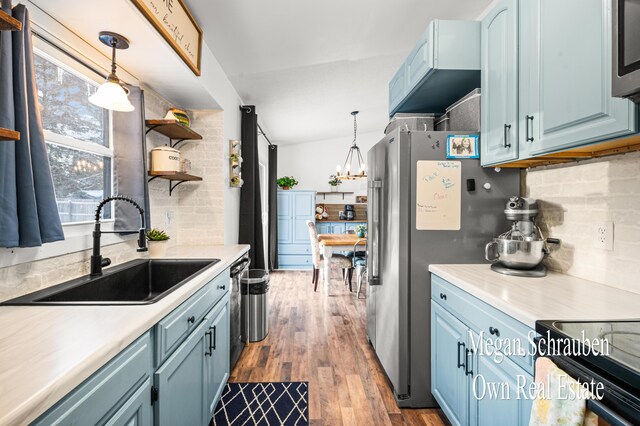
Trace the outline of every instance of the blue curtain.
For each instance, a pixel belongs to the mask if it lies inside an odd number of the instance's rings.
[[[12,10],[10,1],[4,0],[1,8],[24,24],[22,30],[14,32],[0,30],[0,127],[16,130],[20,132],[20,141],[0,141],[0,247],[34,247],[47,243],[64,239],[63,229],[59,218],[44,136],[37,95],[29,13],[24,5],[18,5]]]

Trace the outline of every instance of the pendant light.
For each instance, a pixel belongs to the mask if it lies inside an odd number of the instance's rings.
[[[99,40],[106,45],[112,47],[112,57],[111,72],[104,83],[100,85],[95,93],[89,97],[89,101],[96,106],[115,111],[130,112],[135,109],[128,99],[129,90],[124,87],[116,75],[116,49],[127,49],[129,46],[129,41],[124,37],[116,33],[105,31],[99,33]]]
[[[336,169],[336,178],[343,180],[352,180],[366,178],[366,168],[365,163],[361,154],[360,149],[357,145],[356,141],[357,137],[357,115],[360,111],[353,111],[351,114],[354,120],[354,138],[351,147],[350,147],[343,166],[338,165]]]

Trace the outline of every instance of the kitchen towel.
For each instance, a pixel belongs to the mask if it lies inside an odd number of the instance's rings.
[[[299,426],[308,425],[308,382],[266,382],[264,383],[227,383],[209,426],[234,425],[294,425]]]
[[[541,357],[536,360],[535,367],[535,381],[537,386],[545,388],[544,397],[535,399],[533,403],[529,426],[597,426],[598,422],[597,416],[586,408],[586,399],[580,398],[569,398],[569,391],[570,387],[576,393],[582,385],[572,378],[565,372],[559,368],[549,358]]]

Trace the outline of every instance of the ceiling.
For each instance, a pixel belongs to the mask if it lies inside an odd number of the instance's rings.
[[[39,15],[46,14],[63,24],[68,30],[76,34],[99,52],[98,64],[105,68],[104,63],[110,63],[111,49],[101,43],[98,39],[99,30],[107,30],[121,34],[130,41],[130,48],[117,52],[118,74],[128,82],[137,83],[127,80],[124,71],[135,77],[164,96],[177,106],[192,109],[211,109],[220,108],[213,95],[209,92],[210,88],[203,87],[203,81],[193,73],[140,12],[136,8],[131,0],[110,0],[105,4],[97,0],[30,0],[30,3],[40,10]],[[32,17],[39,11],[31,8]],[[97,60],[93,57],[85,59]],[[65,44],[71,40],[64,40]]]
[[[361,111],[358,117],[359,132],[383,131],[387,121],[387,83],[431,19],[477,19],[492,0],[325,0],[321,1],[299,0],[276,0],[264,1],[242,0],[184,0],[203,29],[205,40],[245,103],[256,105],[260,123],[272,142],[279,144],[302,143],[349,136],[352,132],[351,110]]]

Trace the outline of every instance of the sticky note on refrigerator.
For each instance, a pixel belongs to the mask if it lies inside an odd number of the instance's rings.
[[[416,171],[417,180],[416,185],[416,230],[461,230],[461,202],[462,170],[461,161],[418,161]]]

